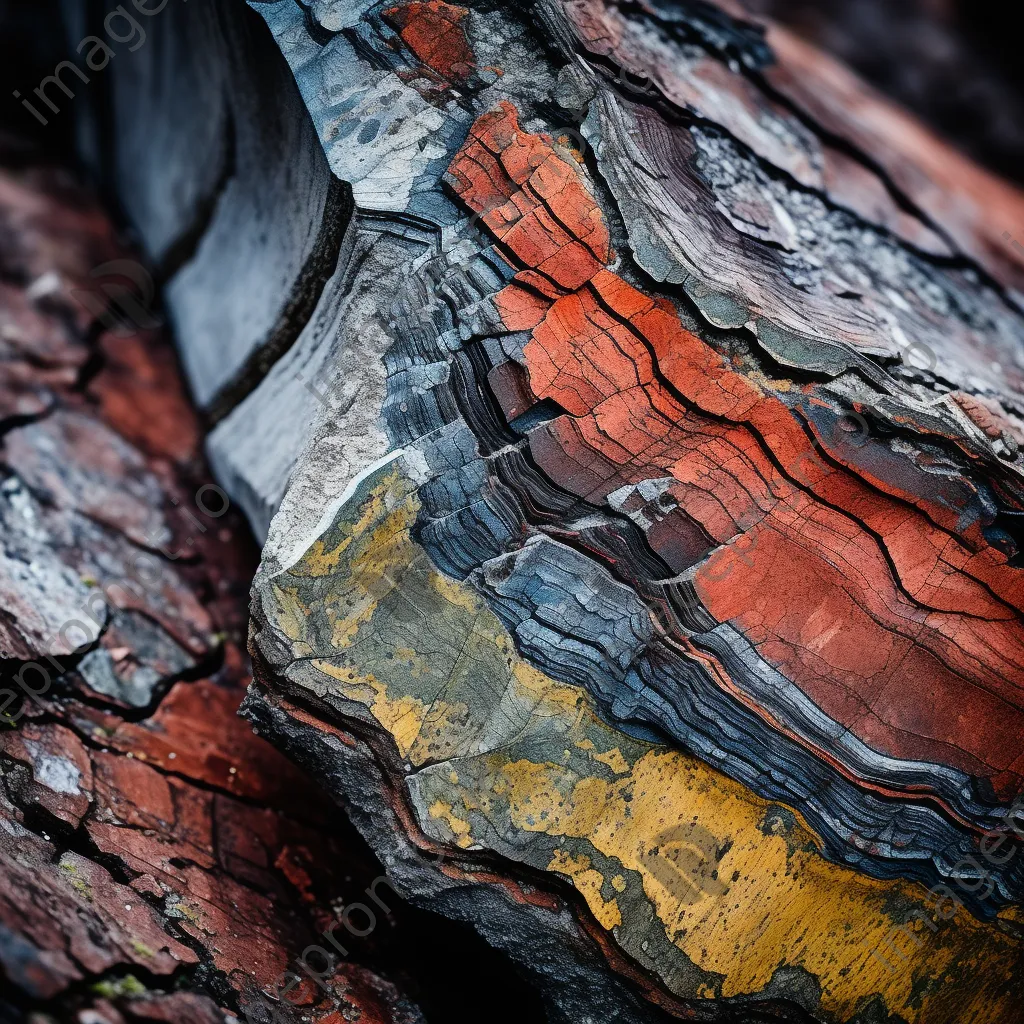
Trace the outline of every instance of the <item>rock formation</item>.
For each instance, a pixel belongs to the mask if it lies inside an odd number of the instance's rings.
[[[255,728],[337,797],[408,900],[471,925],[531,973],[556,1021],[992,1022],[1021,1021],[1024,870],[1024,249],[1024,196],[961,158],[826,57],[728,0],[536,0],[528,4],[339,0],[171,4],[148,20],[149,48],[110,63],[104,100],[85,96],[81,121],[96,173],[118,193],[160,278],[192,393],[210,428],[206,449],[218,479],[266,542],[252,591],[253,683],[242,709]],[[154,527],[146,494],[51,484],[42,454],[72,445],[78,424],[57,418],[15,448],[19,475],[96,524],[114,516],[125,535]],[[68,0],[69,33],[101,32],[91,9]],[[18,658],[32,657],[39,638],[23,630]]]

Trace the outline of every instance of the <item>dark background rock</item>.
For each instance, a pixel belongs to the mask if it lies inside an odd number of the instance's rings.
[[[186,397],[166,333],[107,330],[70,296],[87,281],[92,259],[140,258],[116,238],[96,200],[28,144],[13,147],[20,170],[0,165],[0,329],[19,374],[3,373],[0,384],[42,399],[14,406],[0,420],[1,501],[12,502],[1,540],[6,556],[29,558],[41,595],[68,592],[65,619],[106,604],[99,643],[70,657],[56,647],[11,650],[12,636],[23,636],[32,592],[12,579],[0,622],[0,970],[0,1022],[222,1024],[227,1014],[270,1020],[257,992],[276,981],[349,903],[365,901],[372,885],[389,909],[366,937],[344,935],[351,954],[325,977],[329,995],[307,982],[301,1010],[278,1009],[276,1021],[360,1019],[368,1024],[477,1021],[476,1006],[493,999],[492,1020],[541,1015],[539,1000],[498,955],[469,930],[411,907],[393,894],[373,853],[317,785],[258,737],[236,713],[250,678],[245,646],[248,590],[258,555],[243,517],[233,508],[212,518],[223,506],[212,494],[197,504],[195,495],[213,482],[200,454],[200,424]],[[150,591],[131,577],[132,555],[158,565],[162,580]],[[33,281],[59,270],[62,278],[43,297],[29,298]],[[36,509],[21,557],[15,528],[29,509]],[[21,677],[39,697],[27,697],[15,680],[25,665],[37,660],[50,676],[30,670]],[[472,966],[456,987],[451,982],[454,962]]]
[[[1009,179],[1024,181],[1024,63],[1021,59],[1020,10],[1008,0],[783,0],[743,0],[752,11],[770,15],[845,61],[882,91],[908,108],[976,159]]]

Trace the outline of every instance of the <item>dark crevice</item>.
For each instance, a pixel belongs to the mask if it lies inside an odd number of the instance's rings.
[[[214,678],[224,665],[224,648],[218,645],[201,657],[193,667],[164,677],[153,687],[151,700],[144,706],[125,706],[111,698],[89,691],[85,693],[85,685],[72,689],[67,678],[68,672],[54,680],[68,696],[72,696],[76,703],[115,717],[127,724],[140,724],[152,718],[159,710],[166,697],[179,682],[192,683]],[[163,629],[157,621],[142,611],[135,612]],[[99,649],[99,641],[89,649]],[[104,634],[109,627],[109,623],[103,629]],[[166,774],[176,774],[170,770]]]
[[[56,404],[52,404],[45,410],[38,413],[15,415],[0,419],[0,438],[12,431],[44,420],[50,416],[57,408]]]

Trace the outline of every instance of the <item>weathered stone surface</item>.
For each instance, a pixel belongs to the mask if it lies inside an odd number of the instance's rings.
[[[380,304],[380,289],[396,290],[405,263],[428,246],[416,233],[392,231],[361,215],[352,223],[336,273],[328,283],[316,311],[292,348],[274,365],[257,389],[212,431],[206,446],[219,478],[240,501],[257,535],[265,541],[275,514],[282,512],[275,534],[295,547],[295,537],[315,537],[323,502],[341,494],[351,478],[386,454],[388,441],[377,419],[384,396],[386,373],[382,357],[389,339]],[[270,542],[271,553],[283,541]],[[281,508],[287,494],[287,512]]]
[[[893,928],[935,912],[924,886],[885,882],[823,860],[820,839],[784,804],[761,799],[691,755],[624,735],[602,722],[583,687],[557,682],[516,655],[513,638],[473,592],[439,574],[409,535],[419,505],[399,463],[371,477],[356,495],[354,520],[340,519],[304,560],[266,586],[256,617],[298,631],[293,642],[266,628],[257,635],[258,649],[273,659],[260,677],[280,679],[291,692],[316,699],[325,717],[376,723],[394,736],[391,770],[404,777],[417,827],[431,840],[463,850],[470,865],[491,850],[524,869],[549,871],[572,880],[593,917],[589,927],[607,928],[623,951],[687,1002],[702,992],[724,998],[720,1013],[728,1015],[734,999],[759,993],[766,1012],[773,996],[814,999],[814,1011],[829,1019],[854,1019],[868,986],[887,1004],[911,999],[911,979],[885,966]],[[998,1021],[1009,1009],[1018,945],[994,923],[982,925],[961,909],[956,925],[940,923],[926,945],[898,947],[926,970],[945,970],[950,963],[985,963],[992,987],[979,986],[977,973],[959,973],[930,993],[936,1008],[968,1005]],[[812,967],[822,988],[804,989],[778,958]],[[309,762],[327,767],[336,755],[315,746],[309,725],[300,736]],[[588,1005],[578,993],[562,991],[564,1013]],[[329,610],[303,594],[331,593]],[[518,921],[517,939],[534,936]]]
[[[160,12],[158,21],[141,21],[148,38],[133,59],[112,62],[106,73],[112,80],[109,136],[106,142],[119,197],[129,218],[138,228],[149,262],[167,276],[179,269],[195,248],[196,240],[217,215],[216,207],[227,184],[239,171],[233,150],[232,69],[224,21],[217,4],[201,4],[194,8],[171,2]],[[82,23],[68,26],[71,45],[98,27],[96,13],[82,10]],[[97,137],[92,144],[99,151],[105,143]]]
[[[107,172],[164,285],[163,298],[171,322],[181,342],[180,351],[191,393],[202,410],[216,420],[243,398],[301,331],[336,263],[341,235],[349,214],[348,190],[331,174],[308,115],[262,21],[239,5],[197,4],[195,10],[176,0],[146,21],[147,39],[128,60],[110,62],[110,112],[96,111],[89,149],[97,152],[97,173]],[[73,46],[86,35],[104,38],[104,11],[71,2]]]
[[[0,658],[30,661],[45,654],[68,654],[81,643],[95,640],[108,615],[105,602],[97,609],[96,617],[82,622],[79,616],[89,600],[89,588],[72,569],[62,561],[41,521],[41,509],[20,480],[9,475],[0,486],[0,522],[3,526],[4,543],[0,553],[0,593],[6,613],[0,624]],[[75,624],[60,635],[59,631],[68,623]]]
[[[451,31],[498,80],[467,77],[453,108],[454,63],[408,28],[445,5],[352,8],[334,35],[304,34],[297,7],[262,4],[319,125],[326,81],[349,81],[364,53],[349,48],[354,34],[403,77],[402,60],[421,63],[417,93],[460,126],[442,177],[418,169],[418,190],[387,197],[396,222],[412,211],[435,222],[440,236],[378,296],[388,325],[386,397],[363,402],[385,427],[391,453],[372,467],[329,449],[298,454],[292,478],[331,481],[286,491],[253,596],[258,678],[248,712],[295,757],[325,774],[371,839],[402,862],[412,848],[442,845],[463,871],[495,864],[492,885],[575,893],[571,913],[473,905],[414,868],[399,876],[424,902],[468,918],[505,948],[546,942],[578,952],[573,961],[529,957],[562,1014],[657,1015],[656,1005],[721,1020],[744,1011],[836,1021],[1002,1019],[1016,1011],[1024,869],[1018,837],[1024,742],[1024,608],[1019,548],[1022,318],[977,226],[881,173],[862,136],[845,143],[837,112],[824,127],[768,88],[786,72],[754,25],[726,14],[646,4],[549,3],[519,13],[519,51],[494,54],[482,40],[495,12],[448,13],[437,46]],[[553,42],[530,89],[520,85],[518,58],[542,37]],[[566,978],[603,976],[611,964],[627,984],[584,996]],[[331,162],[381,218],[381,192],[361,192],[349,153]],[[985,963],[986,987],[950,966]],[[1005,860],[981,854],[993,840],[1012,851]],[[259,392],[245,421],[258,429]]]
[[[10,431],[5,438],[5,457],[7,464],[39,499],[49,506],[65,511],[74,511],[116,530],[140,546],[158,548],[169,543],[171,535],[163,517],[162,494],[157,480],[149,471],[141,455],[101,422],[77,412],[55,410],[53,414],[38,422]]]
[[[76,734],[61,726],[27,724],[23,729],[0,735],[0,756],[26,768],[27,772],[8,771],[7,786],[18,803],[34,805],[43,809],[57,819],[76,828],[88,811],[93,799],[93,776],[92,765],[87,751]]]
[[[116,966],[141,968],[158,977],[169,977],[183,965],[197,962],[196,953],[164,932],[156,911],[130,888],[116,882],[103,867],[73,852],[61,853],[54,845],[25,830],[10,811],[4,808],[0,833],[5,882],[0,899],[0,917],[3,921],[0,962],[9,981],[35,999],[50,999],[84,977],[102,975]]]
[[[168,294],[194,390],[218,424],[208,448],[219,478],[267,541],[252,595],[255,678],[244,714],[342,801],[406,895],[474,927],[534,972],[557,1020],[647,1021],[1010,1022],[1020,1017],[1024,875],[1024,477],[1024,327],[1021,253],[996,235],[1024,211],[1020,194],[965,163],[816,52],[750,18],[739,4],[540,0],[534,3],[253,2],[295,78],[289,85],[266,37],[225,4],[217,15],[246,34],[226,59],[231,81],[250,82],[257,48],[271,67],[253,102],[231,99],[240,142],[235,170]],[[120,856],[138,891],[168,897],[176,936],[220,935],[212,967],[237,980],[248,953],[272,965],[275,904],[262,892],[241,922],[228,908],[267,868],[279,830],[246,823],[244,799],[270,800],[262,773],[227,783],[211,749],[253,756],[237,736],[180,730],[219,683],[177,682],[145,723],[122,721],[123,685],[108,684],[72,718],[81,735],[137,758],[92,754],[94,810],[59,802],[107,856]],[[200,664],[218,651],[173,591],[153,619]],[[191,739],[186,765],[219,795],[182,791],[169,759]],[[346,230],[335,262],[313,258],[315,224]],[[290,302],[302,293],[285,330],[267,332],[268,310]],[[281,853],[284,878],[302,887],[307,862]],[[78,531],[127,529],[124,517],[98,525],[78,507]],[[323,185],[355,206],[331,221]],[[158,89],[145,100],[153,117],[178,108]],[[142,202],[134,211],[159,236],[160,218]],[[19,749],[24,792],[39,784]],[[145,134],[137,113],[117,133]],[[160,443],[133,425],[140,451]],[[241,323],[245,341],[216,344]],[[235,850],[246,827],[259,841]]]
[[[72,386],[89,357],[88,347],[77,340],[64,323],[42,312],[27,297],[23,288],[0,283],[0,383],[0,421],[35,416],[45,411],[53,402],[56,394]]]
[[[136,612],[116,612],[98,646],[86,654],[77,665],[77,672],[90,694],[104,696],[123,706],[145,709],[158,695],[157,691],[197,665],[197,661],[154,622]]]
[[[173,350],[156,342],[152,334],[138,332],[105,333],[99,340],[104,372],[89,382],[87,393],[99,406],[103,420],[131,445],[155,459],[183,463],[196,457],[201,445],[198,427],[178,374],[178,366]]]
[[[32,168],[18,175],[5,175],[0,186],[0,235],[4,240],[0,271],[5,280],[19,284],[25,292],[13,308],[29,304],[62,314],[58,319],[68,318],[81,332],[96,320],[95,307],[82,299],[97,286],[93,271],[108,264],[122,254],[111,222],[95,207],[84,208],[75,198],[72,179],[67,172]],[[53,322],[39,335],[43,351],[52,352],[52,345],[44,339],[60,328]]]

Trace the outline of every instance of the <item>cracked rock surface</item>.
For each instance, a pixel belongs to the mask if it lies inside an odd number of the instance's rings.
[[[175,48],[145,51],[142,90],[114,82],[117,115],[99,134],[120,169],[113,183],[130,200],[141,187],[122,172],[153,134],[171,161],[141,175],[142,192],[168,172],[197,194],[183,221],[196,227],[166,273],[185,369],[213,428],[206,442],[213,469],[265,543],[252,591],[249,643],[255,675],[241,712],[340,802],[409,900],[468,924],[532,973],[554,1021],[820,1021],[829,1024],[1014,1024],[1021,1019],[1024,865],[1024,262],[1005,225],[1024,224],[1024,195],[966,161],[831,60],[730,0],[536,0],[529,2],[224,1],[200,35],[216,74],[178,68]],[[73,605],[87,556],[115,564],[143,530],[161,530],[141,500],[149,483],[104,502],[104,467],[129,464],[113,445],[102,463],[84,460],[73,492],[47,473],[46,452],[75,449],[76,425],[65,416],[22,437],[14,449],[23,482],[8,501],[60,536],[53,558],[71,570],[44,600]],[[110,640],[77,682],[133,716],[175,663],[201,659],[213,621],[168,580],[157,602],[111,609]],[[239,146],[217,177],[203,171],[182,140],[223,116]],[[147,614],[176,641],[121,665],[127,612]],[[21,651],[59,656],[38,594],[25,584]],[[142,243],[159,263],[162,220],[141,203],[133,214]],[[185,114],[163,84],[176,76],[206,118]],[[166,30],[180,41],[199,31],[179,5]],[[258,210],[261,244],[230,226]],[[46,798],[72,819],[84,811],[72,793]],[[15,377],[10,403],[45,400]],[[124,853],[141,872],[149,855],[139,840]],[[95,844],[115,848],[99,820]]]

